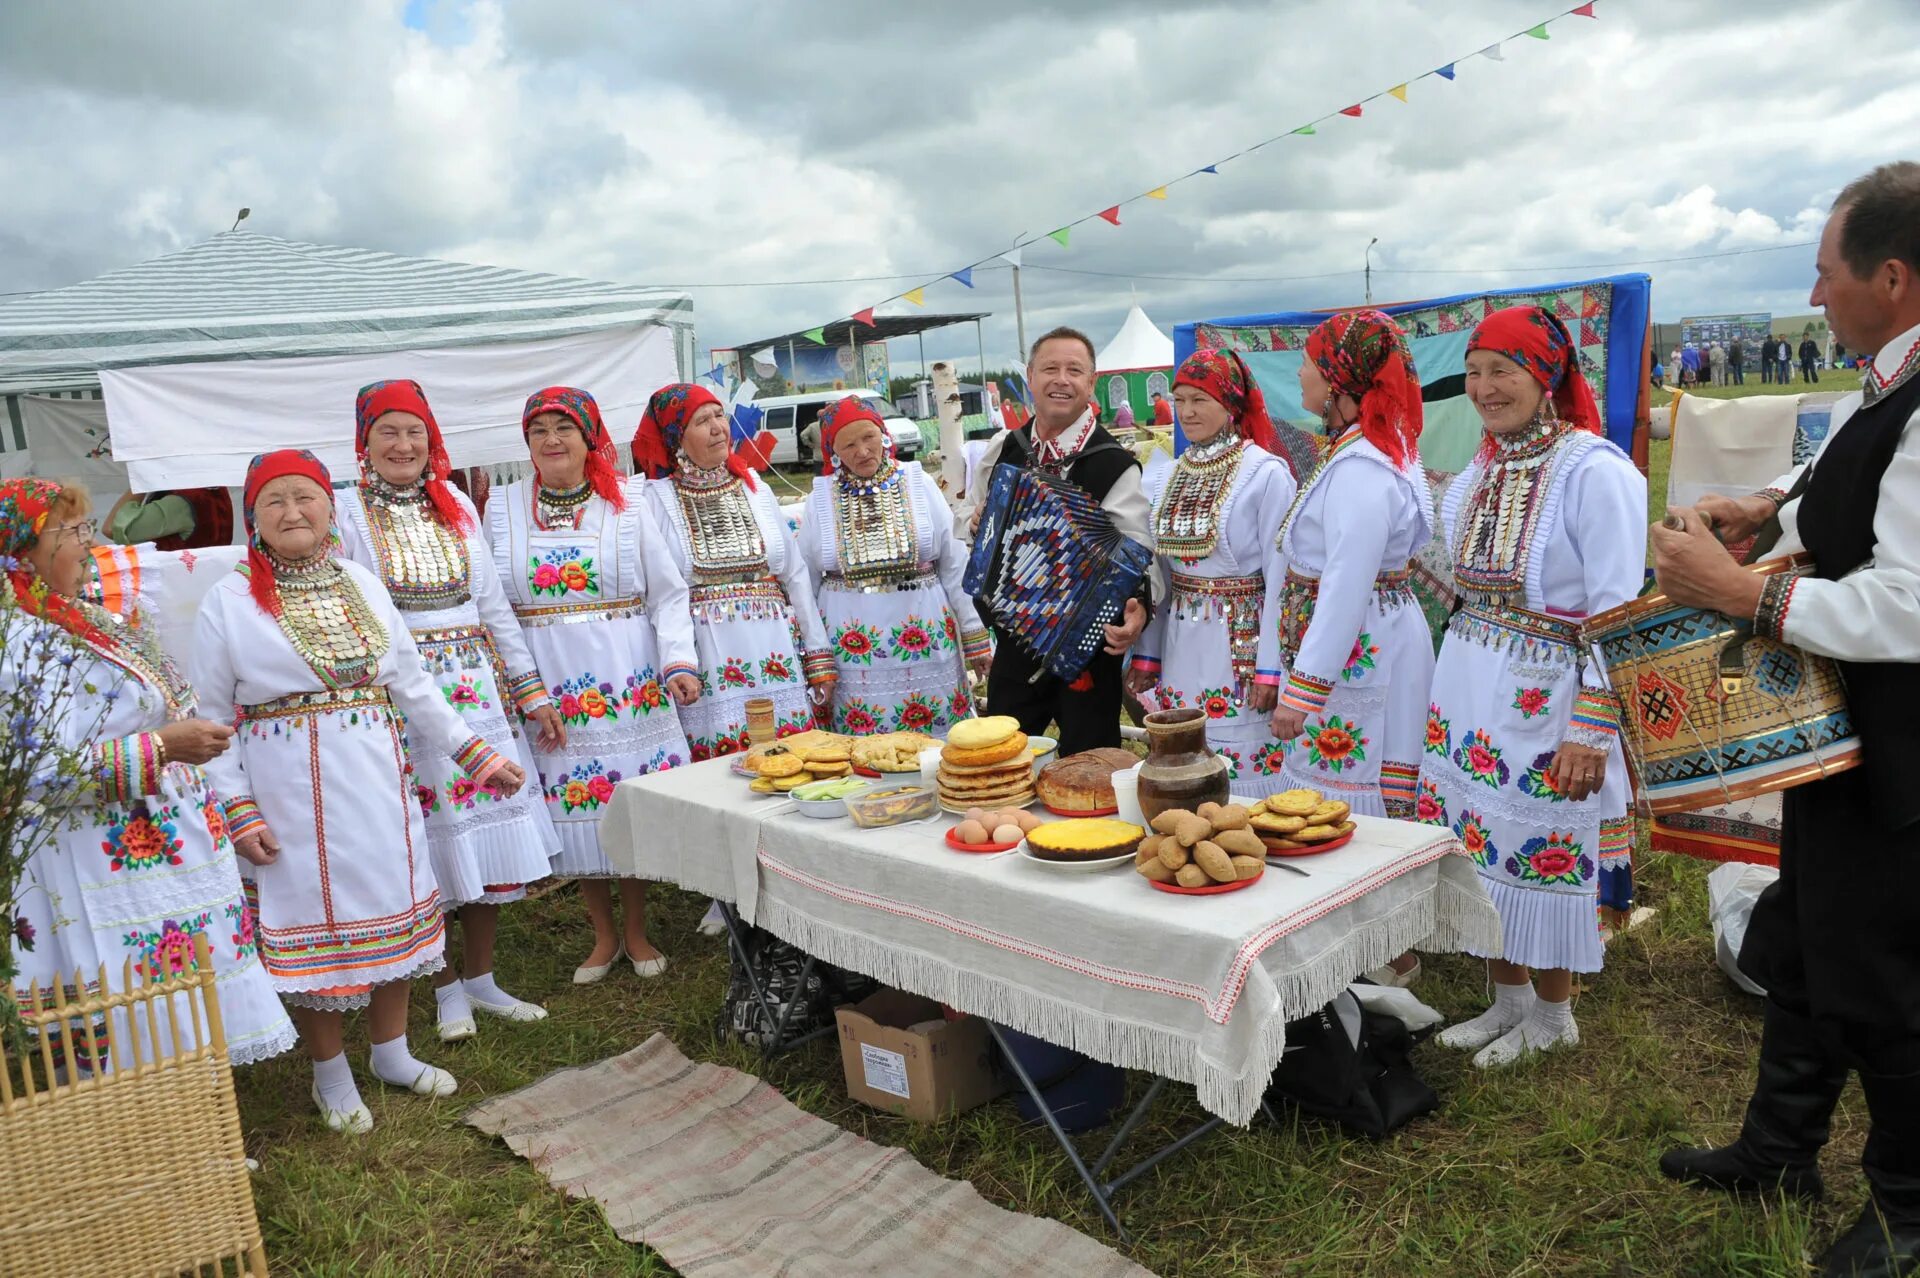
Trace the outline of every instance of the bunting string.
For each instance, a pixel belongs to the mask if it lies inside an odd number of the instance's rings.
[[[1204,175],[1218,175],[1221,166],[1246,158],[1268,146],[1291,137],[1317,137],[1319,126],[1341,118],[1363,118],[1367,105],[1389,98],[1407,104],[1411,86],[1432,78],[1455,82],[1461,64],[1474,57],[1504,63],[1504,44],[1521,39],[1549,40],[1551,25],[1569,18],[1596,19],[1595,2],[1589,0],[1430,70],[1246,147],[1046,232],[1019,240],[1011,249],[997,252],[960,268],[929,278],[910,288],[855,311],[847,318],[857,325],[873,327],[875,309],[890,302],[903,300],[915,306],[925,306],[926,289],[948,279],[974,289],[973,270],[1002,262],[1020,268],[1023,249],[1046,239],[1068,250],[1073,229],[1097,220],[1120,228],[1124,207],[1141,200],[1168,201],[1170,187]],[[803,332],[805,339],[824,346],[824,324]]]

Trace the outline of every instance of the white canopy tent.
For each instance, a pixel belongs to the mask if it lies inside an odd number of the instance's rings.
[[[1174,362],[1174,345],[1171,337],[1158,329],[1136,303],[1131,308],[1122,326],[1096,357],[1096,372],[1102,373],[1171,368]]]
[[[367,381],[404,376],[421,381],[433,402],[456,466],[479,465],[523,456],[518,417],[526,395],[542,386],[563,382],[593,391],[614,434],[630,431],[653,389],[689,374],[693,359],[693,306],[686,294],[229,232],[169,255],[72,286],[0,303],[0,396],[6,401],[0,451],[33,453],[32,470],[54,473],[55,455],[41,460],[33,438],[34,396],[104,397],[112,458],[128,467],[134,491],[238,483],[252,454],[277,447],[310,447],[336,468],[352,459],[353,395]]]

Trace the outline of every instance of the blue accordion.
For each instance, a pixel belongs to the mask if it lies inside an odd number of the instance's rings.
[[[1045,671],[1067,681],[1077,678],[1104,644],[1103,626],[1117,622],[1151,563],[1152,550],[1119,532],[1092,496],[1072,483],[1005,463],[994,467],[962,585],[1000,632],[1011,635],[1034,655]]]

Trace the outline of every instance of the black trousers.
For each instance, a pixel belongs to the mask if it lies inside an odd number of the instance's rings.
[[[1892,831],[1873,818],[1865,772],[1857,769],[1785,792],[1780,877],[1756,902],[1739,958],[1739,967],[1786,1007],[1810,1016],[1849,1067],[1877,1075],[1908,1075],[1920,1070],[1920,823]]]
[[[1020,720],[1021,730],[1030,735],[1047,733],[1051,723],[1059,726],[1058,753],[1060,757],[1099,747],[1116,747],[1121,744],[1120,723],[1122,684],[1122,658],[1098,652],[1084,673],[1071,682],[1047,673],[1022,644],[1009,635],[999,634],[988,680],[987,710],[990,715],[1008,715]],[[1036,671],[1041,671],[1037,680],[1029,680]]]

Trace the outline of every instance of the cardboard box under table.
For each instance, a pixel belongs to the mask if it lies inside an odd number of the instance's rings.
[[[848,1096],[878,1109],[920,1121],[932,1121],[977,1107],[1005,1090],[991,1066],[991,1038],[984,1023],[975,1017],[946,1020],[938,1003],[896,990],[882,990],[855,1004],[836,1011]]]
[[[862,831],[849,822],[809,820],[784,803],[754,801],[723,759],[621,781],[601,829],[603,848],[620,873],[667,881],[738,903],[739,914],[822,960],[1111,1064],[1194,1086],[1201,1105],[1222,1121],[1245,1126],[1258,1114],[1268,1080],[1284,1049],[1286,1022],[1315,1013],[1362,972],[1409,949],[1499,951],[1501,926],[1472,863],[1446,829],[1360,817],[1352,844],[1293,862],[1304,876],[1273,866],[1247,890],[1190,898],[1157,892],[1129,869],[1068,875],[1017,854],[968,856],[944,844],[948,820]],[[1077,1169],[1116,1230],[1108,1199],[1125,1175],[1105,1186],[1074,1157]]]

